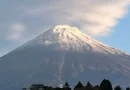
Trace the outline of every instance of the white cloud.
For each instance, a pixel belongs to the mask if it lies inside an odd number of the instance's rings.
[[[13,40],[18,40],[22,39],[23,35],[24,32],[26,28],[23,24],[19,23],[15,23],[17,24],[12,24],[9,28],[8,39]]]
[[[35,0],[35,5],[28,6],[26,7],[28,8],[24,9],[26,14],[30,15],[39,16],[43,18],[44,19],[48,19],[48,21],[50,25],[47,26],[50,26],[56,24],[65,24],[76,25],[84,31],[88,33],[89,34],[96,36],[109,35],[110,32],[112,32],[112,28],[117,25],[118,21],[118,19],[122,18],[127,12],[127,7],[130,3],[130,0],[79,0],[81,1],[77,0]]]

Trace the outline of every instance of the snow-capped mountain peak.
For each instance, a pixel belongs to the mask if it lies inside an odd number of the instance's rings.
[[[84,39],[82,37],[86,38],[84,37],[91,39],[91,37],[90,37],[87,35],[86,35],[79,30],[78,28],[69,26],[70,25],[58,25],[56,26],[50,30],[44,33],[47,34],[49,36],[50,35],[54,36],[57,38],[55,39],[62,40],[69,39],[67,40],[72,39]],[[76,38],[76,36],[79,37],[81,38]],[[56,37],[56,36],[57,36],[58,37]]]
[[[77,29],[77,28],[66,25],[58,25],[47,31],[42,34],[34,39],[28,42],[22,46],[18,48],[4,56],[0,58],[0,89],[3,90],[10,90],[10,88],[21,88],[27,85],[29,85],[33,83],[41,83],[55,86],[55,85],[63,83],[67,81],[73,85],[79,80],[86,84],[86,80],[90,81],[96,84],[98,82],[105,78],[106,78],[112,81],[113,83],[118,84],[124,84],[128,86],[129,86],[130,80],[130,55],[128,55],[121,51],[106,45],[94,39]],[[19,85],[21,87],[16,87]]]
[[[76,50],[81,51],[88,50],[92,47],[95,47],[95,43],[97,43],[97,41],[93,39],[89,36],[81,32],[78,28],[69,26],[70,25],[58,25],[53,28],[45,32],[41,35],[31,41],[32,42],[27,43],[28,46],[28,44],[35,45],[39,44],[44,45],[56,45],[56,44],[58,45],[60,49],[68,50],[72,49],[70,50]],[[25,44],[24,47],[26,46]]]
[[[21,47],[31,46],[43,45],[44,46],[52,46],[56,47],[52,49],[64,50],[68,50],[67,51],[71,50],[74,51],[79,51],[77,52],[81,51],[86,52],[86,51],[93,52],[97,52],[104,53],[109,54],[107,53],[116,54],[123,54],[125,53],[121,51],[110,47],[109,46],[102,43],[92,38],[88,35],[80,31],[78,28],[69,26],[70,25],[58,25],[49,30],[45,32],[41,35],[37,37],[28,43],[27,43]]]

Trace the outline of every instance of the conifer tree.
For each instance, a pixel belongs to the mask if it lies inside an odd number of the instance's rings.
[[[130,90],[129,86],[128,88],[127,86],[126,90]]]
[[[112,90],[112,85],[110,81],[105,79],[101,82],[100,87],[100,89],[103,90]]]
[[[92,87],[92,84],[89,82],[88,81],[86,87]]]
[[[81,82],[79,81],[77,85],[76,84],[75,88],[82,88],[83,86]]]
[[[69,85],[67,81],[64,86],[67,87],[71,86]]]
[[[119,85],[115,87],[114,90],[121,90],[121,87]]]

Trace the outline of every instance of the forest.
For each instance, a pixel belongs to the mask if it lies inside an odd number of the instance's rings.
[[[72,88],[68,83],[67,81],[63,86],[62,86],[54,88],[54,87],[49,86],[45,86],[42,84],[33,84],[29,87],[25,88],[22,88],[22,90],[121,90],[123,89],[118,85],[113,88],[113,87],[110,81],[106,79],[104,79],[101,83],[100,85],[93,85],[89,82],[88,81],[85,87],[80,81],[79,81],[76,86],[75,85],[73,89]],[[128,88],[127,86],[126,90],[130,90],[129,86]]]

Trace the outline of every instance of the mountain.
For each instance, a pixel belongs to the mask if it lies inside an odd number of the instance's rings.
[[[31,84],[36,83],[42,83],[46,85],[50,85],[55,86],[62,84],[66,81],[68,81],[72,86],[76,84],[79,80],[83,83],[84,83],[85,85],[88,80],[94,84],[98,84],[105,78],[111,80],[113,84],[115,84],[126,85],[126,86],[130,85],[130,55],[129,55],[125,53],[120,50],[113,48],[98,41],[83,33],[77,29],[77,28],[65,25],[59,25],[45,32],[41,35],[30,41],[26,43],[20,47],[9,53],[0,58],[0,90],[7,90],[11,89],[14,90],[19,89],[19,90],[23,87],[27,87]]]

